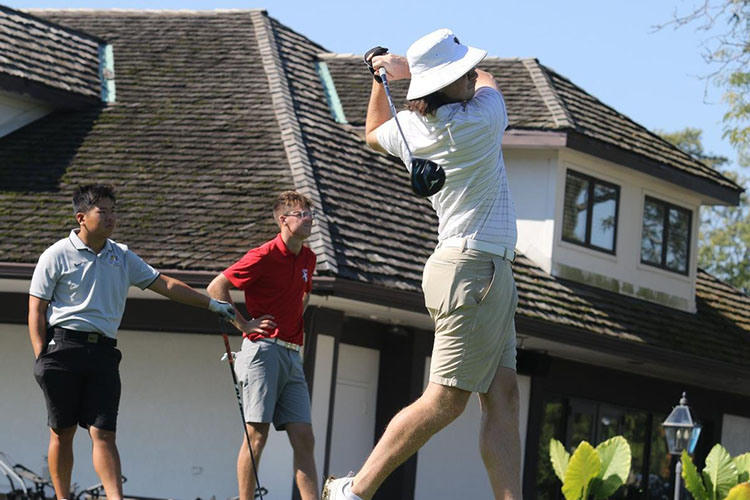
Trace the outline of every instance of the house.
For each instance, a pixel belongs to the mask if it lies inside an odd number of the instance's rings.
[[[276,231],[268,206],[279,191],[294,188],[312,197],[319,213],[310,245],[319,257],[312,300],[306,314],[305,370],[311,387],[319,474],[343,474],[359,466],[394,413],[421,394],[429,365],[432,333],[420,291],[422,266],[436,244],[436,218],[428,203],[412,196],[402,164],[368,149],[362,137],[370,77],[356,55],[333,54],[259,10],[202,12],[132,11],[18,11],[0,8],[0,193],[0,400],[3,404],[0,449],[41,473],[47,441],[43,401],[33,380],[25,322],[28,285],[38,254],[71,229],[70,195],[77,184],[94,181],[111,182],[117,186],[119,222],[116,237],[157,268],[200,288],[248,249],[272,238]],[[514,266],[520,301],[516,316],[525,498],[556,498],[559,487],[546,456],[549,439],[556,436],[568,445],[625,434],[635,455],[627,496],[659,499],[670,486],[670,464],[659,425],[684,390],[704,428],[697,452],[699,460],[716,441],[736,453],[750,449],[750,298],[696,267],[697,235],[701,206],[738,203],[741,188],[606,105],[537,60],[488,58],[481,66],[495,75],[508,103],[510,125],[504,140],[505,161],[519,219],[519,256]],[[215,319],[208,313],[169,302],[149,292],[132,291],[118,338],[125,357],[122,364],[123,394],[118,433],[128,495],[171,498],[227,498],[235,495],[234,463],[242,435]],[[472,493],[475,498],[491,498],[477,447],[478,405],[473,399],[465,414],[392,475],[376,498],[437,499]],[[272,433],[259,475],[273,498],[297,498],[291,479],[291,451],[284,436]],[[75,482],[95,483],[85,438],[78,438]],[[406,86],[395,81],[393,91],[402,100]]]

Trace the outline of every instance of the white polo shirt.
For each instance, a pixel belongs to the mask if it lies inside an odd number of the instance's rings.
[[[491,87],[481,87],[467,104],[453,103],[439,107],[435,116],[424,116],[408,110],[397,113],[406,139],[415,157],[431,160],[443,167],[447,176],[444,188],[429,199],[439,218],[438,236],[439,242],[451,238],[465,238],[483,241],[511,249],[515,248],[517,237],[515,210],[508,185],[501,147],[502,136],[508,122],[505,104],[501,94]],[[378,142],[390,154],[401,158],[409,170],[407,150],[399,133],[395,122],[392,118],[376,129]]]
[[[115,339],[125,307],[128,289],[132,285],[145,289],[155,281],[160,274],[125,246],[108,239],[102,250],[97,254],[78,237],[77,230],[73,230],[68,237],[57,242],[42,253],[33,274],[29,294],[50,302],[47,312],[47,324],[77,331],[98,332]]]

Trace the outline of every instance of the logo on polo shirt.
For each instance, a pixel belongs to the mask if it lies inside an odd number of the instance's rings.
[[[107,263],[110,265],[115,266],[119,266],[119,260],[118,258],[114,253],[110,254],[107,260]]]
[[[308,282],[308,270],[309,269],[305,268],[303,269],[302,270],[302,279],[306,282]]]

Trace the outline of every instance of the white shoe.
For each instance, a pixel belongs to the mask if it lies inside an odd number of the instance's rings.
[[[346,477],[339,478],[337,479],[332,476],[328,477],[323,486],[321,500],[361,500],[361,498],[352,493],[350,488],[354,478],[354,473],[350,472]],[[345,493],[345,489],[349,489],[348,493]]]

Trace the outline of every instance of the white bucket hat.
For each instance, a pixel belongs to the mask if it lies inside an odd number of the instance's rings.
[[[406,99],[416,99],[426,96],[451,84],[469,71],[485,58],[487,51],[463,45],[459,41],[449,29],[439,29],[419,39],[410,46],[406,55],[411,74],[411,80]]]

